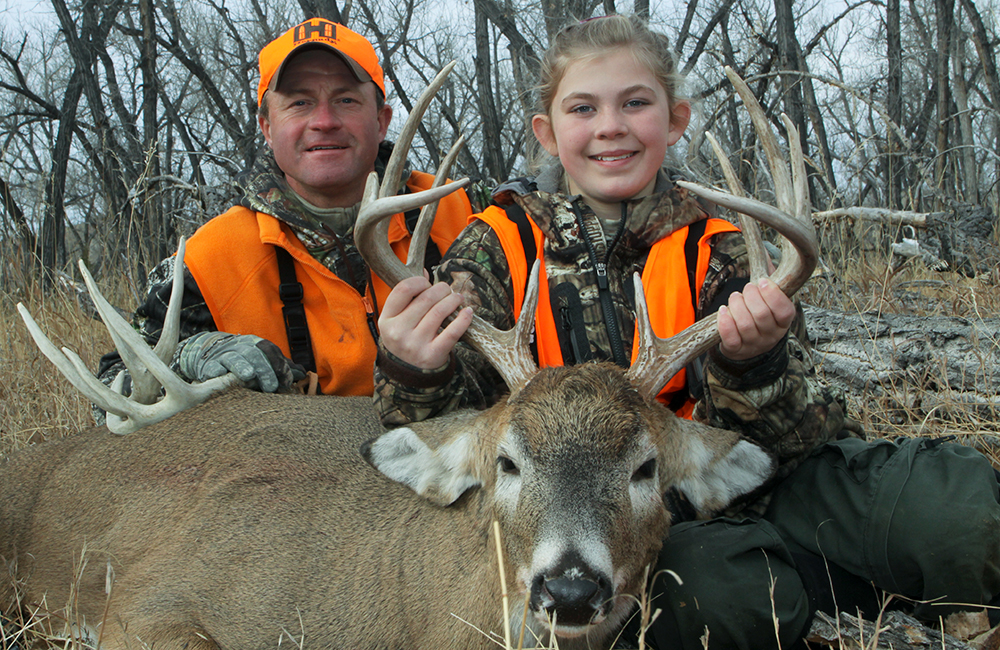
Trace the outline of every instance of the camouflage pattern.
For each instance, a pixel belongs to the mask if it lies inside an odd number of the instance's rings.
[[[268,148],[259,154],[252,168],[236,180],[244,198],[239,202],[242,206],[274,216],[286,223],[315,258],[361,293],[365,292],[370,273],[355,245],[352,230],[359,206],[324,211],[319,215],[300,199],[288,185],[271,152]],[[159,340],[172,290],[174,259],[170,257],[160,262],[148,275],[145,297],[134,313],[132,324],[152,346]],[[216,324],[192,275],[185,265],[184,270],[184,291],[180,328],[180,341],[171,365],[180,375],[178,360],[188,338],[200,332],[217,330]],[[97,377],[108,386],[120,372],[128,372],[117,353],[113,351],[101,358]],[[392,143],[382,142],[375,169],[381,175],[392,149]],[[104,424],[105,412],[94,405],[93,412],[97,424]],[[402,179],[410,175],[404,171]]]
[[[545,260],[550,292],[566,281],[579,291],[591,358],[613,359],[590,256],[578,223],[582,222],[599,261],[605,259],[618,326],[627,355],[634,335],[633,273],[641,272],[652,244],[675,230],[707,217],[712,208],[672,183],[675,174],[665,169],[653,195],[623,203],[623,221],[605,225],[582,200],[558,192],[558,186],[539,178],[536,186],[525,184],[512,191],[506,185],[495,198],[516,201],[545,234]],[[715,350],[706,355],[704,396],[696,409],[696,418],[717,426],[739,431],[773,451],[780,460],[779,478],[787,475],[813,449],[824,442],[846,435],[844,400],[817,380],[805,338],[801,315],[781,346],[750,361],[731,362]],[[501,378],[477,352],[460,342],[451,367],[425,373],[399,360],[382,348],[375,374],[375,401],[386,427],[433,417],[461,407],[486,408],[507,392]],[[493,230],[479,220],[468,227],[453,244],[436,271],[436,279],[450,283],[485,320],[504,330],[514,324],[512,281],[506,257]],[[699,319],[716,310],[733,290],[739,290],[749,277],[746,246],[740,233],[724,233],[713,237],[709,269],[700,293],[695,315]],[[548,184],[551,192],[538,189]]]

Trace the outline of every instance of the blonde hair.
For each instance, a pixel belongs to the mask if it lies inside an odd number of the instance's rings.
[[[553,100],[560,82],[569,66],[578,61],[592,59],[614,49],[628,49],[639,63],[646,66],[661,83],[672,106],[682,99],[679,95],[683,77],[678,73],[675,56],[669,40],[665,35],[652,31],[643,20],[633,15],[611,15],[573,23],[563,28],[556,36],[543,57],[537,89],[540,103],[540,112],[549,115]]]

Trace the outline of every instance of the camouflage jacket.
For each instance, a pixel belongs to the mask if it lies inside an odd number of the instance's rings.
[[[369,279],[369,271],[355,245],[349,225],[345,234],[339,236],[301,202],[288,185],[269,148],[258,156],[252,168],[240,176],[236,183],[243,197],[240,202],[242,206],[274,216],[289,225],[313,256],[360,292],[364,292]],[[151,345],[159,340],[172,290],[174,259],[172,255],[158,264],[149,274],[144,299],[133,314],[133,324]],[[176,372],[179,368],[178,359],[188,338],[202,331],[214,331],[218,329],[199,288],[189,270],[184,268],[184,291],[180,329],[180,340],[171,365]],[[109,385],[120,372],[128,372],[116,350],[102,356],[98,371],[99,380]],[[392,149],[391,143],[383,142],[376,163],[376,170],[381,175]],[[352,225],[358,209],[354,206],[343,210],[342,220]],[[104,411],[94,405],[93,412],[97,424],[104,424]],[[404,171],[403,180],[409,176]]]
[[[653,195],[624,203],[622,223],[604,224],[582,200],[560,193],[562,170],[558,166],[546,170],[536,180],[507,183],[493,194],[499,205],[517,202],[544,233],[546,270],[551,292],[554,278],[574,284],[579,291],[590,358],[614,360],[593,274],[591,259],[580,230],[576,210],[599,260],[607,257],[607,272],[624,349],[631,350],[634,327],[634,309],[631,285],[632,272],[641,272],[652,244],[677,229],[703,218],[713,209],[672,183],[673,173],[664,169]],[[703,383],[688,388],[703,397],[696,408],[695,418],[716,426],[738,431],[772,451],[779,458],[779,478],[788,474],[815,446],[844,434],[844,401],[816,378],[808,348],[801,311],[798,320],[783,342],[762,356],[737,363],[724,357],[716,350],[707,354]],[[396,359],[382,347],[375,375],[375,400],[385,425],[392,426],[433,417],[461,407],[486,408],[507,390],[501,378],[482,356],[460,342],[448,367],[426,372]],[[496,234],[482,221],[472,223],[453,244],[436,270],[436,280],[449,282],[485,320],[504,330],[514,325],[513,290],[508,264]],[[723,233],[713,237],[710,263],[695,312],[698,319],[717,310],[732,292],[741,290],[749,278],[745,243],[740,233]]]

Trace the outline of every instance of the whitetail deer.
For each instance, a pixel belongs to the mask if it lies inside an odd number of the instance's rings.
[[[0,469],[0,553],[11,570],[23,605],[59,612],[73,631],[111,649],[147,647],[170,649],[267,648],[282,642],[317,648],[488,648],[494,644],[477,629],[497,635],[504,625],[491,524],[500,522],[505,570],[513,590],[510,623],[515,632],[525,623],[527,645],[547,643],[553,629],[561,648],[607,648],[644,586],[644,569],[655,557],[671,521],[661,495],[670,488],[680,489],[700,513],[709,514],[765,483],[774,470],[771,456],[735,434],[677,418],[654,398],[662,381],[718,340],[712,326],[700,324],[670,341],[657,340],[650,330],[640,283],[636,282],[640,336],[648,354],[627,373],[608,363],[537,370],[526,351],[528,317],[510,333],[499,333],[477,320],[468,338],[492,360],[511,388],[510,397],[485,412],[462,411],[400,429],[382,431],[368,399],[261,394],[236,387],[124,438],[93,430],[13,455]],[[808,226],[753,201],[724,198],[737,209],[768,221],[794,241],[802,254],[786,253],[774,277],[789,294],[805,281],[816,254]],[[369,261],[391,284],[410,271],[367,246],[381,217],[428,200],[420,196],[371,198],[372,183],[359,228]],[[531,281],[523,313],[533,313],[538,277]],[[1,597],[10,602],[15,584],[7,579]],[[792,156],[799,193],[805,174]]]

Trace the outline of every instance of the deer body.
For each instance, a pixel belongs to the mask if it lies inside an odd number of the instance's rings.
[[[452,611],[494,628],[501,620],[480,621],[481,609],[497,609],[496,574],[487,547],[489,521],[477,520],[483,494],[474,494],[446,512],[413,495],[407,488],[387,480],[358,455],[359,445],[382,432],[368,399],[278,396],[235,390],[125,439],[97,429],[19,454],[2,469],[2,552],[8,562],[17,557],[18,577],[25,579],[29,603],[45,597],[50,610],[67,605],[81,555],[87,564],[76,592],[77,609],[95,637],[107,601],[105,587],[108,562],[115,575],[102,642],[107,649],[135,645],[137,639],[160,648],[274,648],[283,630],[296,637],[304,634],[309,647],[428,647],[461,639],[475,647],[475,632],[446,613]],[[429,630],[432,608],[440,612],[437,629]]]
[[[768,455],[734,435],[676,420],[665,408],[646,404],[612,365],[543,370],[515,399],[483,413],[465,412],[410,428],[383,432],[368,399],[277,396],[234,389],[124,439],[96,429],[16,454],[0,468],[0,554],[23,583],[25,601],[54,611],[71,603],[65,615],[108,649],[135,647],[138,641],[159,648],[268,648],[303,636],[308,648],[488,648],[493,644],[472,627],[500,634],[503,626],[492,520],[501,522],[514,631],[519,630],[524,593],[532,594],[528,627],[546,642],[545,612],[558,611],[560,648],[607,646],[643,586],[643,567],[655,558],[670,521],[660,497],[664,485],[680,486],[699,507],[711,508],[762,483],[773,469]],[[397,483],[361,459],[359,446],[373,463]],[[110,567],[114,578],[110,598],[105,593]],[[576,601],[559,610],[567,591]],[[717,491],[721,480],[736,492]]]

